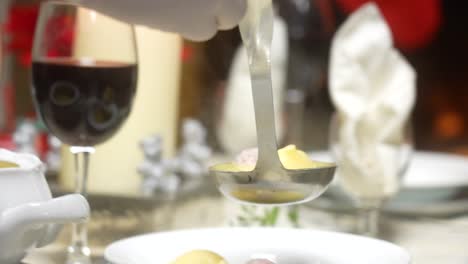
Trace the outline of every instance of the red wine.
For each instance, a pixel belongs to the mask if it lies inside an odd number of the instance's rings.
[[[65,143],[74,146],[93,146],[101,143],[112,137],[129,115],[136,89],[137,77],[137,66],[133,64],[99,61],[85,64],[75,60],[68,59],[58,60],[54,59],[34,62],[32,70],[33,96],[37,110],[49,131]]]

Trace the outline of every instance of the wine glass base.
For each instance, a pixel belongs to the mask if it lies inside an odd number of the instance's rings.
[[[67,249],[67,259],[65,263],[66,264],[92,264],[91,257],[90,258],[91,253],[90,248],[85,246],[69,246]]]
[[[361,235],[376,238],[379,234],[380,214],[380,210],[385,199],[358,199],[358,205],[359,209],[357,223],[357,232]]]

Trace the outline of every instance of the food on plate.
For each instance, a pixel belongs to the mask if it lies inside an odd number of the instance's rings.
[[[251,260],[246,264],[275,264],[275,263],[269,260],[265,259],[253,259],[255,260]]]
[[[221,256],[213,251],[207,250],[192,250],[181,255],[173,262],[170,264],[228,264],[226,260]],[[265,259],[253,259],[245,264],[276,264],[269,260]]]
[[[170,264],[227,264],[223,257],[216,253],[208,250],[192,250],[180,256],[173,262]]]
[[[19,167],[19,165],[15,163],[7,161],[0,161],[0,168],[15,168]]]

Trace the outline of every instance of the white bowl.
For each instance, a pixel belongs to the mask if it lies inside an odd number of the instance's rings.
[[[245,264],[253,255],[274,255],[278,263],[295,264],[404,264],[410,263],[410,257],[407,251],[393,244],[383,241],[349,234],[303,229],[261,228],[213,228],[211,229],[198,229],[156,233],[130,238],[113,243],[104,251],[106,260],[115,264],[168,264],[181,254],[196,249],[204,249],[213,251],[221,255],[231,264]]]

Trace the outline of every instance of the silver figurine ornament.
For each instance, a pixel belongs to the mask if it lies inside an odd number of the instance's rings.
[[[157,192],[172,193],[176,192],[180,184],[180,178],[176,175],[172,163],[163,159],[162,155],[163,149],[163,144],[162,139],[158,134],[142,139],[139,144],[144,154],[144,159],[137,169],[138,173],[143,176],[142,189],[142,193],[147,196],[151,196]]]
[[[202,177],[207,174],[207,162],[211,156],[212,152],[211,148],[206,144],[206,130],[200,122],[194,119],[185,119],[183,123],[182,132],[183,144],[175,160],[175,166],[179,174],[184,182],[193,181],[200,182],[201,178]]]
[[[33,121],[25,120],[20,123],[17,127],[13,135],[13,140],[16,146],[16,152],[23,153],[30,153],[28,154],[38,155],[35,146],[35,142],[38,131]]]

